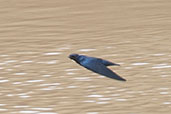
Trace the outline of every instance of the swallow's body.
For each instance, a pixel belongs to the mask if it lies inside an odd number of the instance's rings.
[[[119,64],[117,64],[110,62],[109,61],[98,58],[85,56],[85,55],[72,54],[68,57],[71,59],[72,59],[82,66],[94,72],[108,77],[114,79],[122,81],[126,81],[126,80],[119,76],[111,70],[106,67],[109,66],[115,65],[119,66]]]

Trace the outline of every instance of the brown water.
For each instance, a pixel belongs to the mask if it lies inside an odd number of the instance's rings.
[[[31,0],[27,1],[19,0],[0,0],[0,7],[0,114],[170,114],[171,110],[171,30],[171,1],[169,0],[111,0],[49,0],[45,1],[39,0]],[[129,81],[123,82],[110,79],[91,72],[85,69],[68,59],[69,53],[76,53],[103,58],[122,65],[119,67],[109,67],[123,77]]]

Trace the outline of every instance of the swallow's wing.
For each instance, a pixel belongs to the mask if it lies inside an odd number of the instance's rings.
[[[109,69],[103,64],[99,61],[97,60],[93,60],[95,61],[91,60],[93,61],[87,62],[84,64],[81,65],[88,69],[94,72],[108,77],[114,79],[122,81],[127,81],[115,73],[111,70]]]
[[[104,64],[106,66],[114,66],[112,65],[121,66],[119,64],[113,63],[109,61],[103,59],[99,59],[103,62],[101,63]]]

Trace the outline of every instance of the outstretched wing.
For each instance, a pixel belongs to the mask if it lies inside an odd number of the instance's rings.
[[[126,81],[126,80],[115,73],[111,70],[106,67],[105,65],[98,61],[93,61],[89,62],[81,65],[88,69],[94,72],[108,77],[114,79],[122,81]]]
[[[102,59],[101,58],[102,64],[104,64],[106,66],[114,66],[112,65],[121,66],[119,64],[113,63],[109,61]]]

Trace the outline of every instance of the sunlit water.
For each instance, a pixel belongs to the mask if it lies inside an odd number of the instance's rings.
[[[146,114],[150,113],[161,114],[170,114],[171,104],[171,64],[170,31],[171,27],[167,24],[171,20],[168,14],[170,8],[169,1],[148,1],[140,2],[135,0],[131,1],[120,1],[116,2],[110,1],[103,1],[95,2],[89,1],[85,2],[59,2],[53,1],[44,2],[40,1],[36,2],[19,2],[15,1],[17,5],[12,7],[4,2],[0,22],[1,26],[0,35],[2,39],[0,46],[0,114],[80,114]],[[69,53],[78,53],[105,59],[122,65],[108,67],[126,79],[127,82],[116,81],[94,73],[80,66],[68,58]]]

